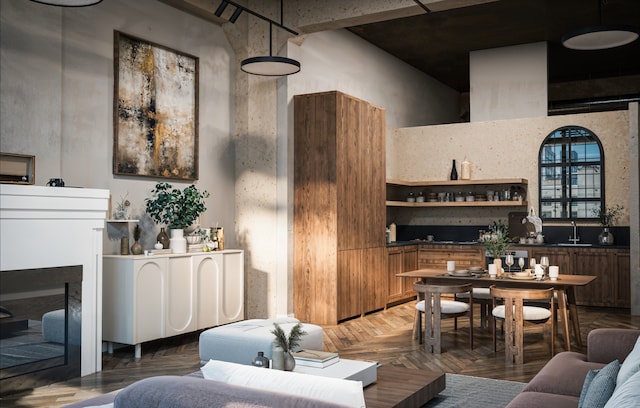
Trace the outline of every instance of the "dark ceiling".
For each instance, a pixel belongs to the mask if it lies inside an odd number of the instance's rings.
[[[577,51],[564,48],[560,41],[563,35],[573,30],[597,24],[599,20],[598,0],[501,0],[481,5],[466,7],[382,22],[350,27],[348,29],[373,44],[460,92],[469,92],[469,53],[473,51],[546,41],[548,45],[548,75],[550,84],[626,76],[621,87],[629,85],[630,94],[635,94],[640,87],[640,76],[629,78],[628,75],[640,75],[640,40],[618,48],[595,51]],[[601,9],[601,23],[624,24],[640,27],[640,0],[604,0]]]

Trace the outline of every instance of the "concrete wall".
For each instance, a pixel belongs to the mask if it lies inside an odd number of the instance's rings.
[[[470,52],[470,106],[471,122],[482,121],[546,116],[548,107],[547,50],[547,43],[529,44]]]
[[[629,225],[630,196],[629,191],[630,180],[629,167],[629,115],[627,111],[617,111],[583,114],[467,123],[395,129],[389,136],[392,150],[387,152],[387,178],[406,180],[448,180],[452,158],[459,163],[466,158],[472,163],[471,179],[524,178],[528,180],[528,203],[538,212],[538,153],[543,140],[557,128],[570,125],[582,126],[594,132],[600,139],[604,149],[606,173],[605,177],[606,201],[609,206],[617,204],[624,206],[624,213],[618,225]],[[508,212],[514,208],[503,208],[441,209],[436,208],[407,211],[395,210],[397,224],[433,225],[486,225],[491,220],[502,219],[506,222]]]
[[[112,174],[113,116],[113,45],[114,29],[199,57],[200,68],[199,133],[200,180],[196,182],[199,188],[208,190],[212,195],[207,201],[208,211],[200,218],[203,226],[218,224],[227,228],[227,244],[235,247],[234,218],[234,146],[231,139],[234,98],[231,85],[235,67],[230,64],[234,56],[220,28],[153,0],[128,1],[110,0],[88,8],[59,8],[21,0],[5,0],[0,3],[1,27],[0,93],[1,97],[0,132],[2,152],[36,155],[36,185],[44,185],[51,177],[63,177],[67,186],[109,189],[114,203],[126,196],[132,204],[131,215],[137,218],[144,214],[144,200],[158,180],[138,177],[117,177]],[[148,222],[143,224],[143,243],[148,249],[155,241],[157,228]],[[120,242],[105,240],[105,253],[117,253]],[[169,181],[183,188],[190,183]]]

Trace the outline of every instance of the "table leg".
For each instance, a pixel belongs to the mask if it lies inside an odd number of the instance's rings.
[[[571,351],[571,341],[569,331],[569,324],[567,310],[566,299],[565,297],[566,295],[564,290],[557,290],[556,292],[558,300],[558,312],[561,316],[563,333],[565,342],[565,351]],[[553,335],[555,336],[555,332]]]
[[[575,292],[575,288],[572,286],[566,287],[567,302],[569,310],[569,314],[572,321],[572,325],[576,342],[579,347],[582,347],[582,342],[578,316]]]

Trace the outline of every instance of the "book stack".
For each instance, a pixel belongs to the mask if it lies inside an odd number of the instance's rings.
[[[297,365],[319,368],[324,368],[333,364],[337,363],[339,360],[339,356],[337,353],[320,351],[312,350],[302,350],[300,351],[291,353],[295,360]]]

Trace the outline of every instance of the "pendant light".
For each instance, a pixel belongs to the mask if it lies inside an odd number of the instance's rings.
[[[103,0],[31,0],[31,1],[47,5],[57,6],[64,7],[82,7],[95,5],[101,2]]]
[[[567,48],[578,50],[598,50],[612,48],[628,44],[636,40],[639,36],[638,29],[630,26],[617,24],[602,24],[602,2],[606,0],[598,0],[598,25],[584,28],[572,32],[562,37],[562,44]]]
[[[282,76],[294,74],[300,71],[300,62],[290,58],[273,55],[273,26],[286,30],[294,35],[298,35],[298,33],[282,24],[283,16],[283,0],[281,0],[280,19],[280,23],[268,18],[232,1],[223,0],[214,13],[217,17],[221,17],[228,4],[237,7],[229,19],[230,23],[235,23],[243,10],[265,21],[269,22],[269,55],[252,57],[245,59],[241,62],[241,70],[250,74],[266,76]]]

